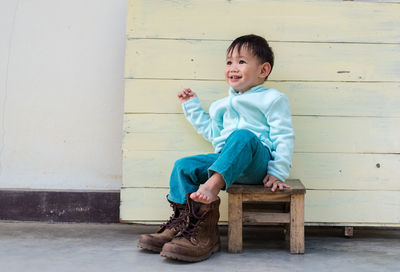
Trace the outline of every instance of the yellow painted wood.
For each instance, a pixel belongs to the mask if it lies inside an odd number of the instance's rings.
[[[400,170],[400,156],[391,154],[356,154],[334,153],[295,153],[293,157],[293,167],[291,172],[291,176],[300,179],[305,184],[307,189],[344,190],[362,190],[379,191],[400,190]]]
[[[214,101],[222,98],[228,95],[228,85],[223,81],[207,81],[185,80],[166,80],[132,79],[127,79],[125,82],[125,113],[182,113],[182,108],[177,97],[178,92],[179,92],[185,88],[190,88],[198,94],[202,102],[204,109],[208,111],[210,104]]]
[[[313,190],[308,190],[305,199],[305,223],[316,223],[320,222],[331,223],[341,222],[342,223],[370,224],[375,225],[388,223],[400,225],[400,191],[383,191],[378,193],[371,191],[335,191]],[[172,212],[165,197],[168,193],[168,189],[151,188],[126,188],[121,191],[122,204],[121,207],[121,216],[125,222],[149,222],[162,221],[169,218]],[[227,193],[221,192],[220,222],[227,222]]]
[[[358,82],[281,82],[267,81],[265,86],[275,88],[285,93],[289,98],[291,105],[291,111],[293,115],[359,116],[400,117],[400,83],[388,83],[376,82],[372,83]],[[125,113],[182,113],[181,104],[178,102],[177,95],[183,88],[190,88],[198,94],[206,112],[212,102],[228,95],[228,85],[223,81],[170,80],[132,79],[126,80],[125,104]]]
[[[176,1],[128,0],[125,79],[126,83],[125,100],[123,159],[123,187],[121,191],[121,219],[128,222],[162,222],[170,216],[171,210],[166,199],[169,177],[174,161],[184,156],[214,151],[211,145],[198,135],[184,117],[175,94],[185,87],[190,87],[199,94],[205,109],[215,100],[227,95],[227,89],[223,77],[226,48],[236,36],[251,33],[261,34],[269,40],[276,54],[276,64],[267,85],[283,91],[290,99],[296,138],[291,177],[301,179],[308,189],[306,197],[306,223],[313,225],[329,225],[400,226],[400,185],[399,181],[400,151],[400,106],[400,30],[400,5],[367,1],[291,0],[210,1],[180,0]],[[226,195],[222,193],[221,221],[227,221]],[[233,25],[243,13],[250,14],[245,23]]]
[[[360,42],[387,42],[396,43],[400,42],[400,32],[398,28],[400,24],[400,6],[395,4],[365,3],[358,1],[281,1],[277,0],[227,1],[204,0],[159,1],[136,0],[129,1],[127,23],[127,37],[133,38],[212,39],[230,40],[240,35],[251,33],[256,33],[264,36],[271,40],[290,41],[337,41]],[[239,20],[247,14],[245,24]]]
[[[293,156],[293,167],[291,171],[291,177],[300,179],[307,189],[342,190],[364,190],[375,191],[400,190],[400,156],[391,154],[356,154],[334,153],[295,153]],[[128,154],[124,152],[123,167],[123,187],[160,187],[167,188],[169,185],[169,178],[175,161],[183,157],[202,153],[200,152],[175,151],[135,151]]]
[[[294,116],[293,120],[296,136],[295,151],[300,152],[330,152],[353,153],[363,152],[364,153],[400,153],[400,118],[351,117],[326,117]],[[124,149],[127,151],[155,150],[165,151],[169,150],[184,151],[198,150],[200,145],[202,149],[210,151],[207,148],[210,144],[199,135],[195,131],[191,125],[182,114],[127,114],[125,117],[125,134]]]
[[[159,221],[165,221],[172,214],[172,210],[166,198],[169,192],[169,190],[165,188],[123,188],[121,191],[121,197],[122,201],[121,205],[120,214],[121,218],[125,221],[132,222],[137,222],[148,221],[152,222]],[[221,192],[219,196],[221,198],[220,213],[220,220],[226,222],[228,217],[227,209],[228,203],[228,194],[225,192]]]
[[[306,202],[305,217],[307,222],[331,222],[378,223],[400,223],[400,191],[384,191],[380,192],[368,191],[316,191],[308,190],[306,196]]]
[[[271,44],[277,56],[276,63],[269,79],[274,80],[297,80],[332,81],[399,81],[400,44],[365,44],[331,43],[308,43],[272,42]],[[226,50],[229,45],[229,41],[205,41],[136,39],[127,41],[125,72],[126,78],[153,78],[176,79],[201,79],[224,80],[223,72],[225,64]]]

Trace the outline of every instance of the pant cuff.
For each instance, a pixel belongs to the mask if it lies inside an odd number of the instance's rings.
[[[209,178],[216,172],[220,174],[221,174],[221,177],[222,175],[225,184],[224,187],[221,188],[221,190],[225,190],[223,191],[227,190],[230,185],[230,183],[229,185],[226,181],[226,178],[223,173],[221,173],[222,171],[221,172],[210,168],[208,170],[208,174]]]
[[[183,203],[181,199],[176,199],[171,196],[171,194],[168,194],[168,198],[167,196],[168,200],[169,200],[173,202],[181,204],[185,204],[186,202],[186,197],[183,201]]]

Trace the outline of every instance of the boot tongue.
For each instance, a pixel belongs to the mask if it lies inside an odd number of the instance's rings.
[[[198,216],[202,215],[204,212],[204,206],[206,206],[202,203],[198,202],[196,202],[192,200],[192,206],[193,210],[192,208],[193,213],[194,213]]]
[[[198,202],[195,201],[190,198],[190,194],[187,194],[187,202],[189,203],[189,207],[192,214],[193,212],[196,216],[200,217],[206,213],[208,212],[210,204],[205,204]]]
[[[209,206],[209,205],[194,201],[191,199],[189,200],[190,206],[189,204],[190,210],[190,214],[193,214],[189,218],[190,221],[192,226],[195,226],[198,222],[202,218],[206,215],[209,209],[206,208]]]
[[[180,214],[182,209],[184,209],[186,205],[184,204],[177,203],[173,202],[168,199],[168,194],[167,197],[166,195],[167,199],[167,200],[170,204],[170,205],[172,208],[174,212],[174,218],[179,217]]]

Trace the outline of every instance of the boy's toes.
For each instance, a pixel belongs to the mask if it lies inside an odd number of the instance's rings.
[[[191,192],[190,198],[194,200],[195,199],[199,196],[197,196],[198,193],[197,192],[193,192],[192,194]]]
[[[198,202],[202,200],[202,196],[199,192],[195,192],[191,194],[190,197],[191,199]]]
[[[200,192],[195,192],[190,195],[190,197],[191,199],[197,202],[202,202],[200,203],[208,204],[210,201],[210,197],[207,197],[209,196],[203,194]]]

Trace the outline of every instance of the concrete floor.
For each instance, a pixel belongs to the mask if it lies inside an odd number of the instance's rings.
[[[137,248],[136,244],[141,233],[150,233],[156,230],[156,226],[133,225],[123,224],[73,224],[22,222],[9,222],[1,221],[0,226],[0,271],[8,272],[21,271],[55,271],[59,272],[68,271],[100,271],[187,271],[194,269],[198,271],[307,271],[400,271],[400,229],[355,229],[354,237],[350,239],[343,238],[343,230],[339,228],[306,228],[306,255],[291,255],[288,251],[280,229],[268,227],[244,227],[244,251],[240,254],[228,254],[227,249],[227,227],[221,227],[222,251],[215,254],[209,259],[203,262],[192,264],[175,261],[164,258],[155,253],[151,253]]]

